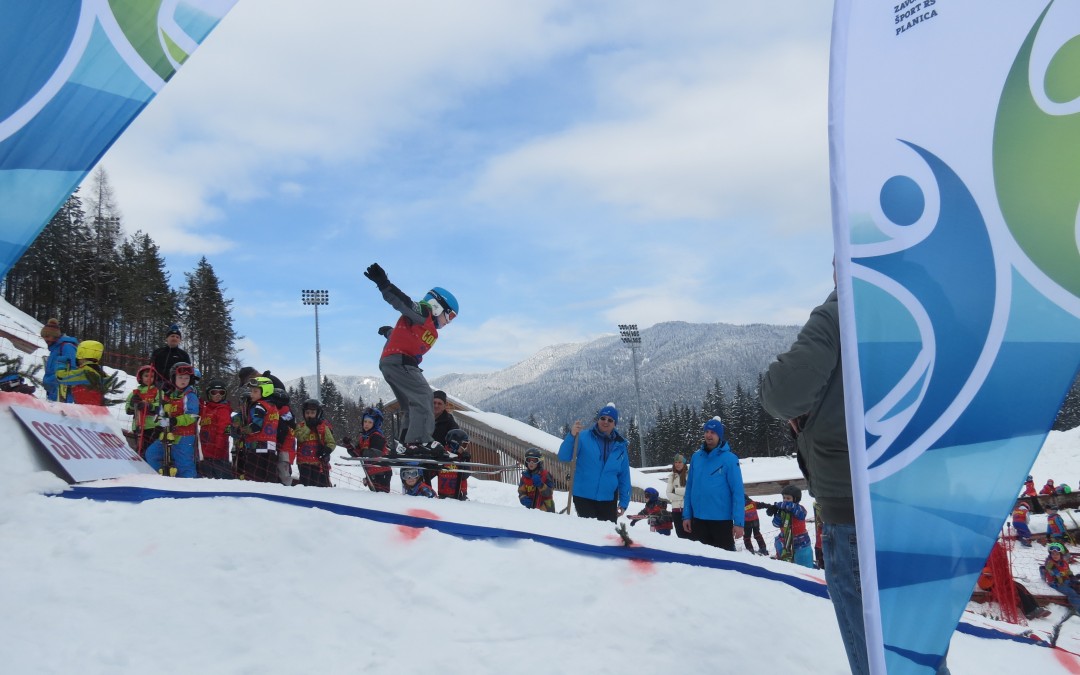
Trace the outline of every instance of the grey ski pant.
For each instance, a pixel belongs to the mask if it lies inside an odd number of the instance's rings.
[[[421,369],[417,366],[402,362],[403,356],[394,354],[380,360],[379,367],[383,377],[394,393],[402,412],[402,427],[407,429],[404,444],[432,442],[435,423],[433,404],[433,391],[423,375]]]

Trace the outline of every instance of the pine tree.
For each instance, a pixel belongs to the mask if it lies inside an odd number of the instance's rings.
[[[126,262],[118,270],[118,314],[121,326],[121,331],[115,345],[115,351],[130,357],[123,366],[130,372],[145,362],[154,349],[160,345],[165,328],[173,322],[178,315],[178,296],[169,286],[169,276],[157,245],[150,236],[138,230],[121,245],[121,259]],[[219,372],[213,375],[220,377],[225,372]],[[204,371],[204,377],[209,378],[210,374]]]
[[[52,317],[58,318],[61,324],[70,334],[74,313],[71,299],[78,296],[72,280],[74,270],[81,265],[72,242],[76,239],[76,233],[82,228],[85,217],[80,196],[77,189],[66,201],[4,278],[4,299],[43,322]]]
[[[83,258],[81,267],[87,283],[87,291],[83,297],[83,314],[82,337],[96,339],[105,344],[107,352],[114,348],[119,329],[116,310],[118,303],[119,288],[117,283],[120,264],[119,251],[121,240],[121,215],[115,200],[115,195],[104,166],[99,166],[92,174],[88,191],[86,224],[88,228],[87,255]]]
[[[194,272],[185,274],[186,282],[181,292],[182,301],[181,316],[185,326],[185,338],[189,355],[207,378],[225,373],[235,353],[236,334],[232,326],[231,309],[233,301],[224,297],[219,279],[207,259],[203,256],[199,261]]]
[[[536,417],[534,413],[530,413],[526,423],[535,428],[540,429],[541,427],[539,422]]]

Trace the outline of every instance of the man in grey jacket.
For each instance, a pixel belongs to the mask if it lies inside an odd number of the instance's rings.
[[[866,647],[853,495],[846,428],[838,302],[835,289],[821,305],[814,309],[791,348],[769,366],[761,390],[762,406],[773,416],[787,420],[796,438],[799,465],[821,512],[822,543],[826,580],[852,673],[858,675],[869,675],[869,665]],[[937,673],[947,675],[949,671],[943,658]]]

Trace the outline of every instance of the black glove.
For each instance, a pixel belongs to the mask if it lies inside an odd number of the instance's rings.
[[[364,275],[377,285],[377,287],[380,291],[390,284],[385,272],[378,263],[374,263],[365,270]]]
[[[383,326],[378,329],[378,334],[384,338],[389,339],[390,334],[393,329],[392,327],[387,325],[388,326]]]
[[[752,503],[754,504],[756,508],[761,509],[767,509],[769,506],[769,504],[756,501]]]
[[[777,506],[773,505],[768,505],[766,508],[766,514],[769,516],[774,516],[778,510]]]
[[[638,521],[638,519],[632,519],[630,523],[630,526],[633,527]]]
[[[320,460],[328,460],[332,454],[333,449],[327,446],[320,446],[317,455]]]

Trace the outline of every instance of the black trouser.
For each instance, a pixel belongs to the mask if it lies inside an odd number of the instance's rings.
[[[731,551],[735,551],[732,520],[706,520],[693,518],[691,524],[692,531],[696,539],[702,543]]]
[[[280,483],[277,468],[277,453],[258,453],[253,450],[245,450],[243,457],[243,476],[248,480],[259,482],[269,482]]]
[[[672,509],[673,519],[673,525],[676,533],[679,538],[690,539],[694,539],[693,533],[686,533],[683,527],[683,509]]]
[[[205,459],[197,462],[197,469],[199,477],[218,479],[232,479],[234,476],[231,464],[227,459]]]
[[[330,481],[328,468],[321,464],[305,463],[298,463],[299,473],[299,482],[303,485],[317,487],[332,487]]]
[[[760,553],[767,554],[767,546],[760,530],[759,520],[746,521],[744,528],[744,534],[743,539],[744,545],[747,551],[754,552],[751,540],[752,535],[758,544]]]
[[[573,496],[573,500],[574,506],[578,516],[584,518],[592,518],[603,521],[617,522],[617,503],[614,499],[610,501],[599,501],[577,496]]]

